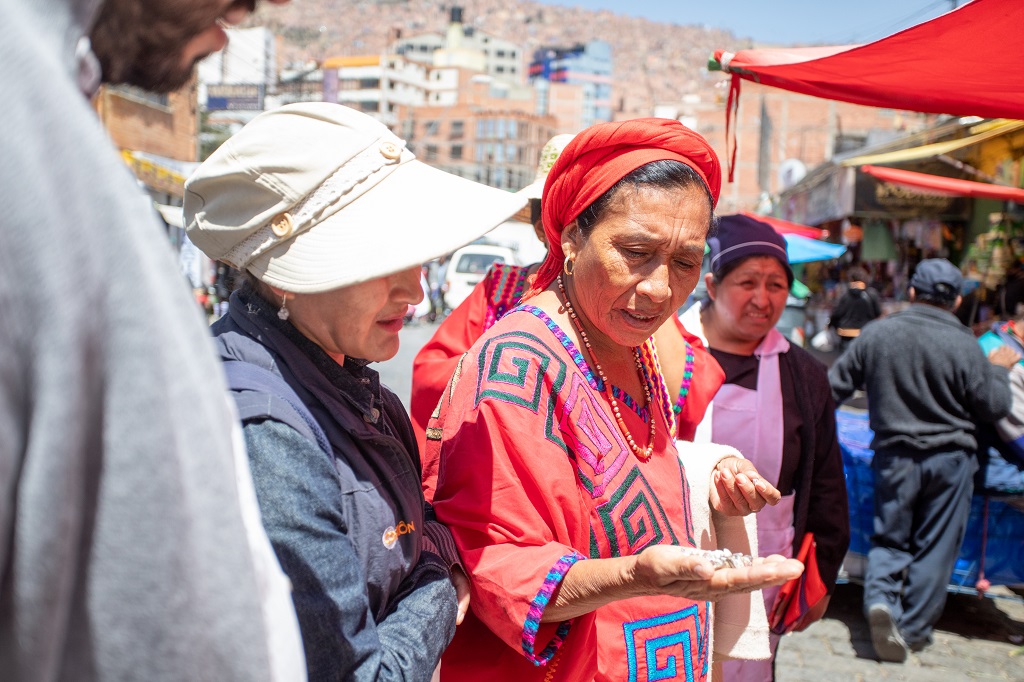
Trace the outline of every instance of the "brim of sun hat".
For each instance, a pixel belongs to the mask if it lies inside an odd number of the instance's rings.
[[[398,272],[447,254],[485,234],[521,209],[527,200],[521,195],[489,187],[439,170],[415,160],[401,164],[377,186],[361,195],[336,213],[248,263],[246,269],[263,282],[292,293],[318,293],[363,282]]]
[[[517,194],[522,196],[527,199],[542,199],[544,187],[546,179],[546,175],[544,179],[537,180],[518,191]]]
[[[545,180],[541,179],[536,181],[517,191],[516,194],[527,200],[526,206],[517,212],[510,220],[531,224],[531,216],[532,217],[529,200],[536,199],[538,200],[542,198]]]

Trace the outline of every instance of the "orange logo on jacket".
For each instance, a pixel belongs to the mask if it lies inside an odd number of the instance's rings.
[[[396,526],[389,526],[384,532],[382,539],[384,546],[389,549],[393,548],[397,544],[398,538],[402,535],[410,533],[415,531],[414,523],[402,521]]]

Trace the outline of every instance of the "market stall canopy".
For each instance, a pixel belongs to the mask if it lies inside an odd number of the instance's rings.
[[[839,162],[843,166],[859,166],[867,164],[889,164],[920,160],[942,155],[1024,128],[1024,121],[1015,121],[1001,119],[980,124],[969,129],[971,134],[966,137],[887,152],[852,157]]]
[[[785,233],[783,235],[787,245],[787,253],[790,263],[794,264],[835,259],[842,255],[846,250],[846,246],[809,238],[797,234]]]
[[[788,234],[796,234],[811,239],[820,239],[827,236],[828,231],[818,228],[808,226],[764,215],[755,214],[750,212],[743,211],[739,211],[738,214],[767,223],[778,233],[783,235]]]
[[[133,172],[138,180],[151,189],[181,198],[184,194],[184,185],[187,179],[200,164],[195,162],[182,161],[158,155],[131,149],[121,149],[121,155],[123,160]]]
[[[1019,37],[1024,21],[1024,3],[1020,0],[976,0],[943,15],[870,44],[826,47],[741,50],[735,53],[717,49],[709,62],[709,69],[726,71],[733,76],[727,105],[726,136],[738,105],[741,79],[813,96],[871,106],[952,115],[1024,119],[1024,79],[1015,77],[1024,62],[1024,41]],[[735,159],[735,139],[730,157],[730,181]]]
[[[958,179],[899,169],[869,165],[862,165],[860,170],[879,180],[922,191],[926,193],[947,196],[961,196],[1012,201],[1024,204],[1024,189]]]

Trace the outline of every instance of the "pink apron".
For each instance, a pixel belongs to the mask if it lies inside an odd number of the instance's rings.
[[[779,368],[779,354],[789,351],[789,343],[781,333],[773,328],[753,352],[759,359],[757,391],[726,384],[719,389],[696,432],[695,441],[714,442],[732,446],[753,462],[762,476],[773,485],[778,484],[783,454],[784,426],[783,404]],[[764,507],[756,516],[759,555],[779,554],[788,558],[793,556],[794,530],[793,526],[794,494],[783,497],[777,505]],[[732,682],[772,682],[772,659],[760,661],[726,661],[723,665],[724,678]],[[699,306],[694,306],[681,317],[685,327],[706,342],[699,316]],[[766,610],[769,614],[779,588],[773,586],[762,591]],[[770,644],[773,657],[780,637],[771,633]]]

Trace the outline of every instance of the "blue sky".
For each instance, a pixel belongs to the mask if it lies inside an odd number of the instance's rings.
[[[700,24],[732,30],[737,37],[749,37],[760,43],[791,44],[800,43],[823,44],[842,44],[871,42],[951,10],[955,0],[619,0],[539,0],[547,4],[585,7],[595,9],[608,9],[621,14],[680,24]],[[966,4],[966,0],[958,0],[957,5]]]

